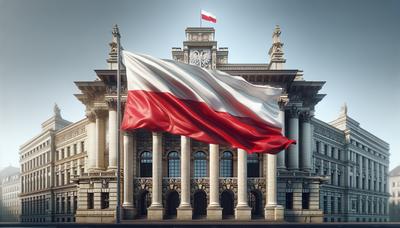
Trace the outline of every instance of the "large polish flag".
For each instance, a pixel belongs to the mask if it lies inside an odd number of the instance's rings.
[[[242,148],[249,153],[258,152],[264,152],[273,154],[287,148],[294,141],[282,136],[281,131],[282,124],[278,115],[279,113],[278,99],[281,94],[281,89],[270,87],[250,84],[241,77],[233,76],[217,70],[207,70],[199,67],[170,60],[162,60],[150,56],[123,51],[123,58],[126,69],[128,93],[122,125],[122,129],[126,131],[138,129],[146,129],[152,131],[163,131],[179,135],[183,135],[206,143],[228,145],[234,148]]]

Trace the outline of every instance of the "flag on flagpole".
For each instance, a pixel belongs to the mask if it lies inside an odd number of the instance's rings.
[[[234,148],[241,148],[250,153],[256,152],[277,153],[296,142],[288,139],[281,134],[282,123],[279,114],[278,98],[281,94],[281,88],[277,88],[250,84],[241,77],[230,75],[220,71],[206,69],[170,60],[162,60],[147,55],[135,54],[123,50],[123,60],[126,68],[128,92],[122,125],[122,129],[126,131],[138,129],[146,129],[152,131],[164,131],[174,134],[187,136],[206,143],[228,145]]]
[[[216,23],[217,21],[216,16],[215,16],[212,14],[206,11],[202,10],[201,11],[201,18],[204,20],[209,21],[213,23]]]

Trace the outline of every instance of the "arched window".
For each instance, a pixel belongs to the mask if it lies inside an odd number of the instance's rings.
[[[220,176],[223,177],[232,177],[233,175],[233,156],[231,152],[229,151],[224,151],[220,160]]]
[[[140,176],[143,177],[151,177],[152,175],[152,155],[149,151],[145,151],[141,153],[140,158]]]
[[[248,154],[247,161],[247,171],[248,177],[258,177],[260,176],[259,169],[259,161],[258,154],[256,153],[251,153],[253,154]]]
[[[207,164],[206,155],[204,152],[200,151],[199,151],[194,154],[194,177],[205,177],[207,174]]]
[[[180,175],[180,159],[178,153],[179,152],[173,151],[168,154],[168,176],[171,177],[179,177]]]

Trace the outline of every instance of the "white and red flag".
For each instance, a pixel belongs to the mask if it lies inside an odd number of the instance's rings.
[[[206,11],[202,10],[201,11],[201,18],[204,20],[211,21],[209,22],[216,23],[217,21],[216,15],[215,17],[213,14],[212,14]]]
[[[206,69],[170,60],[162,60],[147,55],[135,54],[123,50],[123,58],[126,69],[128,93],[122,125],[122,129],[126,131],[138,129],[146,129],[152,131],[163,131],[179,135],[183,135],[205,143],[229,145],[235,148],[241,148],[250,153],[256,152],[277,153],[296,141],[288,139],[281,134],[281,124],[279,114],[278,98],[281,94],[281,89],[267,86],[254,85],[249,83],[240,77],[230,75],[220,71]]]

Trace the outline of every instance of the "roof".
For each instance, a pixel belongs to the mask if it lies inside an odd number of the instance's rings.
[[[400,176],[400,165],[396,167],[389,172],[389,176]]]
[[[3,178],[4,177],[13,175],[19,173],[20,169],[16,167],[11,166],[7,166],[9,167],[6,167],[0,170],[0,178]]]

